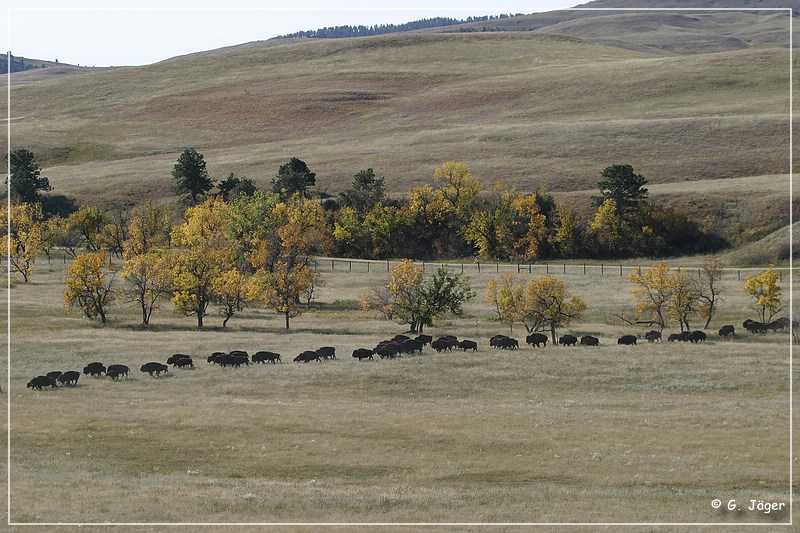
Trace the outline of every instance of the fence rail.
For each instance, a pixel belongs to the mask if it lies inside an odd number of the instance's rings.
[[[555,274],[570,275],[614,275],[622,277],[639,268],[644,269],[653,265],[633,265],[590,263],[523,263],[477,262],[442,262],[414,261],[414,266],[421,266],[425,272],[429,271],[433,272],[443,267],[451,272],[466,274],[471,273],[481,274],[514,272],[541,275]],[[373,260],[317,257],[312,261],[316,271],[323,272],[374,273],[390,272],[392,266],[401,264],[401,261],[391,260]],[[740,268],[726,267],[721,269],[725,273],[736,276],[739,281],[755,272],[765,271],[765,268],[755,267],[744,267]],[[670,270],[696,272],[699,277],[703,269],[698,266],[670,267]],[[783,283],[784,273],[788,280],[790,268],[786,267],[774,267],[779,276],[779,281]]]

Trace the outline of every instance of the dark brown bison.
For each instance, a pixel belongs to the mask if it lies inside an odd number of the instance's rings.
[[[700,343],[705,341],[707,336],[704,331],[696,330],[691,332],[688,336],[688,340],[693,343]]]
[[[63,385],[73,385],[73,386],[77,385],[78,380],[81,374],[77,371],[67,371],[60,375],[56,380]]]
[[[662,336],[660,332],[653,330],[654,331],[649,331],[645,334],[645,338],[649,343],[653,343],[657,341],[659,342],[662,340]]]
[[[140,371],[144,373],[148,373],[152,377],[155,373],[156,377],[162,373],[168,373],[168,366],[164,364],[157,362],[150,362],[141,366]]]
[[[327,359],[336,359],[335,351],[335,347],[325,346],[327,347],[322,347],[316,350],[316,352],[320,358]]]
[[[624,335],[619,338],[617,342],[621,345],[636,345],[637,341],[637,337],[634,335]]]
[[[563,346],[576,346],[579,339],[573,335],[567,334],[562,336],[558,339],[558,343]]]
[[[37,390],[41,390],[45,387],[57,388],[56,379],[45,375],[41,375],[35,377],[27,383],[27,388],[36,388]]]
[[[477,342],[470,340],[466,340],[466,339],[459,342],[458,347],[460,348],[465,352],[470,349],[474,352],[478,351],[478,347]]]
[[[280,354],[275,353],[267,351],[258,351],[252,355],[252,361],[255,363],[263,363],[268,361],[274,364],[277,361],[281,361],[281,357]]]
[[[83,370],[84,375],[88,374],[94,377],[102,375],[106,371],[106,367],[102,363],[98,362],[94,362],[87,365]]]
[[[540,333],[532,333],[526,337],[526,343],[536,347],[540,347],[540,343],[545,348],[548,340],[548,336]]]
[[[599,339],[596,337],[588,335],[581,337],[580,342],[580,344],[588,346],[598,346],[599,344]]]
[[[127,377],[129,372],[129,367],[125,365],[119,364],[111,364],[107,369],[107,375],[111,372],[115,373],[118,377],[123,375]]]
[[[304,351],[294,358],[293,362],[302,362],[306,363],[316,359],[317,362],[321,362],[320,356],[318,355],[316,351]]]
[[[373,351],[365,348],[360,348],[353,351],[352,357],[356,358],[360,361],[365,359],[374,360]]]
[[[719,329],[718,333],[720,337],[726,337],[729,335],[735,336],[735,332],[734,327],[733,325],[724,325]]]

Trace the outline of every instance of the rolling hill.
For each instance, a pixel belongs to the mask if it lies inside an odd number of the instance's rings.
[[[212,177],[219,180],[232,172],[266,188],[281,164],[295,155],[309,164],[322,191],[334,194],[349,184],[357,170],[370,167],[386,179],[388,193],[400,195],[417,185],[431,182],[434,168],[449,159],[467,162],[486,187],[501,178],[526,191],[544,184],[556,195],[591,189],[605,165],[629,162],[653,184],[683,183],[685,192],[674,204],[691,209],[693,193],[707,181],[788,173],[788,19],[771,13],[601,13],[591,17],[583,10],[573,17],[557,12],[491,21],[516,26],[526,31],[453,31],[453,27],[374,37],[264,41],[193,54],[142,67],[115,68],[78,75],[44,77],[33,71],[12,76],[12,145],[34,150],[55,191],[88,203],[130,206],[145,197],[170,197],[170,171],[180,151],[190,145],[204,153]],[[755,239],[788,223],[788,202],[765,213],[753,212],[744,227],[759,227]],[[549,17],[549,23],[533,29],[535,17]],[[757,190],[749,193],[748,201],[761,196]]]

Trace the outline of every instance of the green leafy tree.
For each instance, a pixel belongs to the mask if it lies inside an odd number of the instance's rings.
[[[431,326],[436,319],[447,314],[459,316],[463,314],[463,304],[474,296],[468,281],[450,273],[444,268],[440,268],[430,280],[423,281],[423,267],[415,267],[412,260],[407,259],[391,269],[390,280],[387,286],[391,295],[391,314],[409,324],[411,331],[422,333],[425,326]]]
[[[35,161],[35,155],[27,149],[18,149],[10,152],[10,178],[7,182],[12,203],[35,203],[41,200],[40,191],[52,191],[48,178],[40,175],[41,169]],[[9,156],[7,155],[5,161],[9,162]]]
[[[217,194],[227,201],[234,199],[240,195],[251,196],[257,191],[254,180],[244,177],[238,177],[231,173],[227,178],[219,182],[216,187],[219,191]]]
[[[368,168],[355,174],[352,184],[349,188],[340,193],[340,200],[343,206],[349,207],[355,210],[358,214],[362,215],[373,209],[377,205],[384,200],[385,194],[385,185],[383,177],[377,178],[372,168]]]
[[[205,195],[213,186],[212,180],[209,177],[203,155],[193,148],[186,148],[179,157],[172,171],[172,175],[175,182],[175,191],[179,194],[184,194],[188,193],[191,196],[192,202],[196,203],[198,195]]]
[[[316,181],[316,174],[311,171],[305,162],[293,156],[290,161],[280,166],[277,176],[272,180],[273,192],[279,195],[281,199],[286,200],[298,193],[304,197],[309,197],[309,188],[315,185]]]
[[[648,181],[642,176],[635,173],[631,165],[625,164],[616,164],[605,168],[601,173],[602,179],[597,184],[602,195],[595,198],[595,205],[599,205],[608,199],[614,199],[617,216],[622,217],[638,209],[640,201],[647,197],[648,190],[644,186]]]

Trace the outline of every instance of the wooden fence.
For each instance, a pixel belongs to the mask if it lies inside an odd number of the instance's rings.
[[[443,267],[451,272],[465,274],[499,274],[509,272],[523,273],[540,276],[552,274],[573,275],[612,275],[623,277],[638,268],[645,269],[653,265],[635,265],[583,263],[534,263],[464,262],[459,263],[414,261],[414,265],[422,267],[424,272],[434,272]],[[313,264],[316,271],[324,272],[371,273],[390,272],[393,265],[399,265],[401,261],[333,258],[314,258]],[[742,280],[755,273],[762,272],[765,268],[722,268],[723,275],[737,276],[737,280]],[[702,268],[695,266],[671,267],[673,271],[683,270],[696,273],[698,277],[702,275]],[[773,269],[779,274],[779,282],[783,282],[784,274],[789,277],[789,268],[779,267]]]

